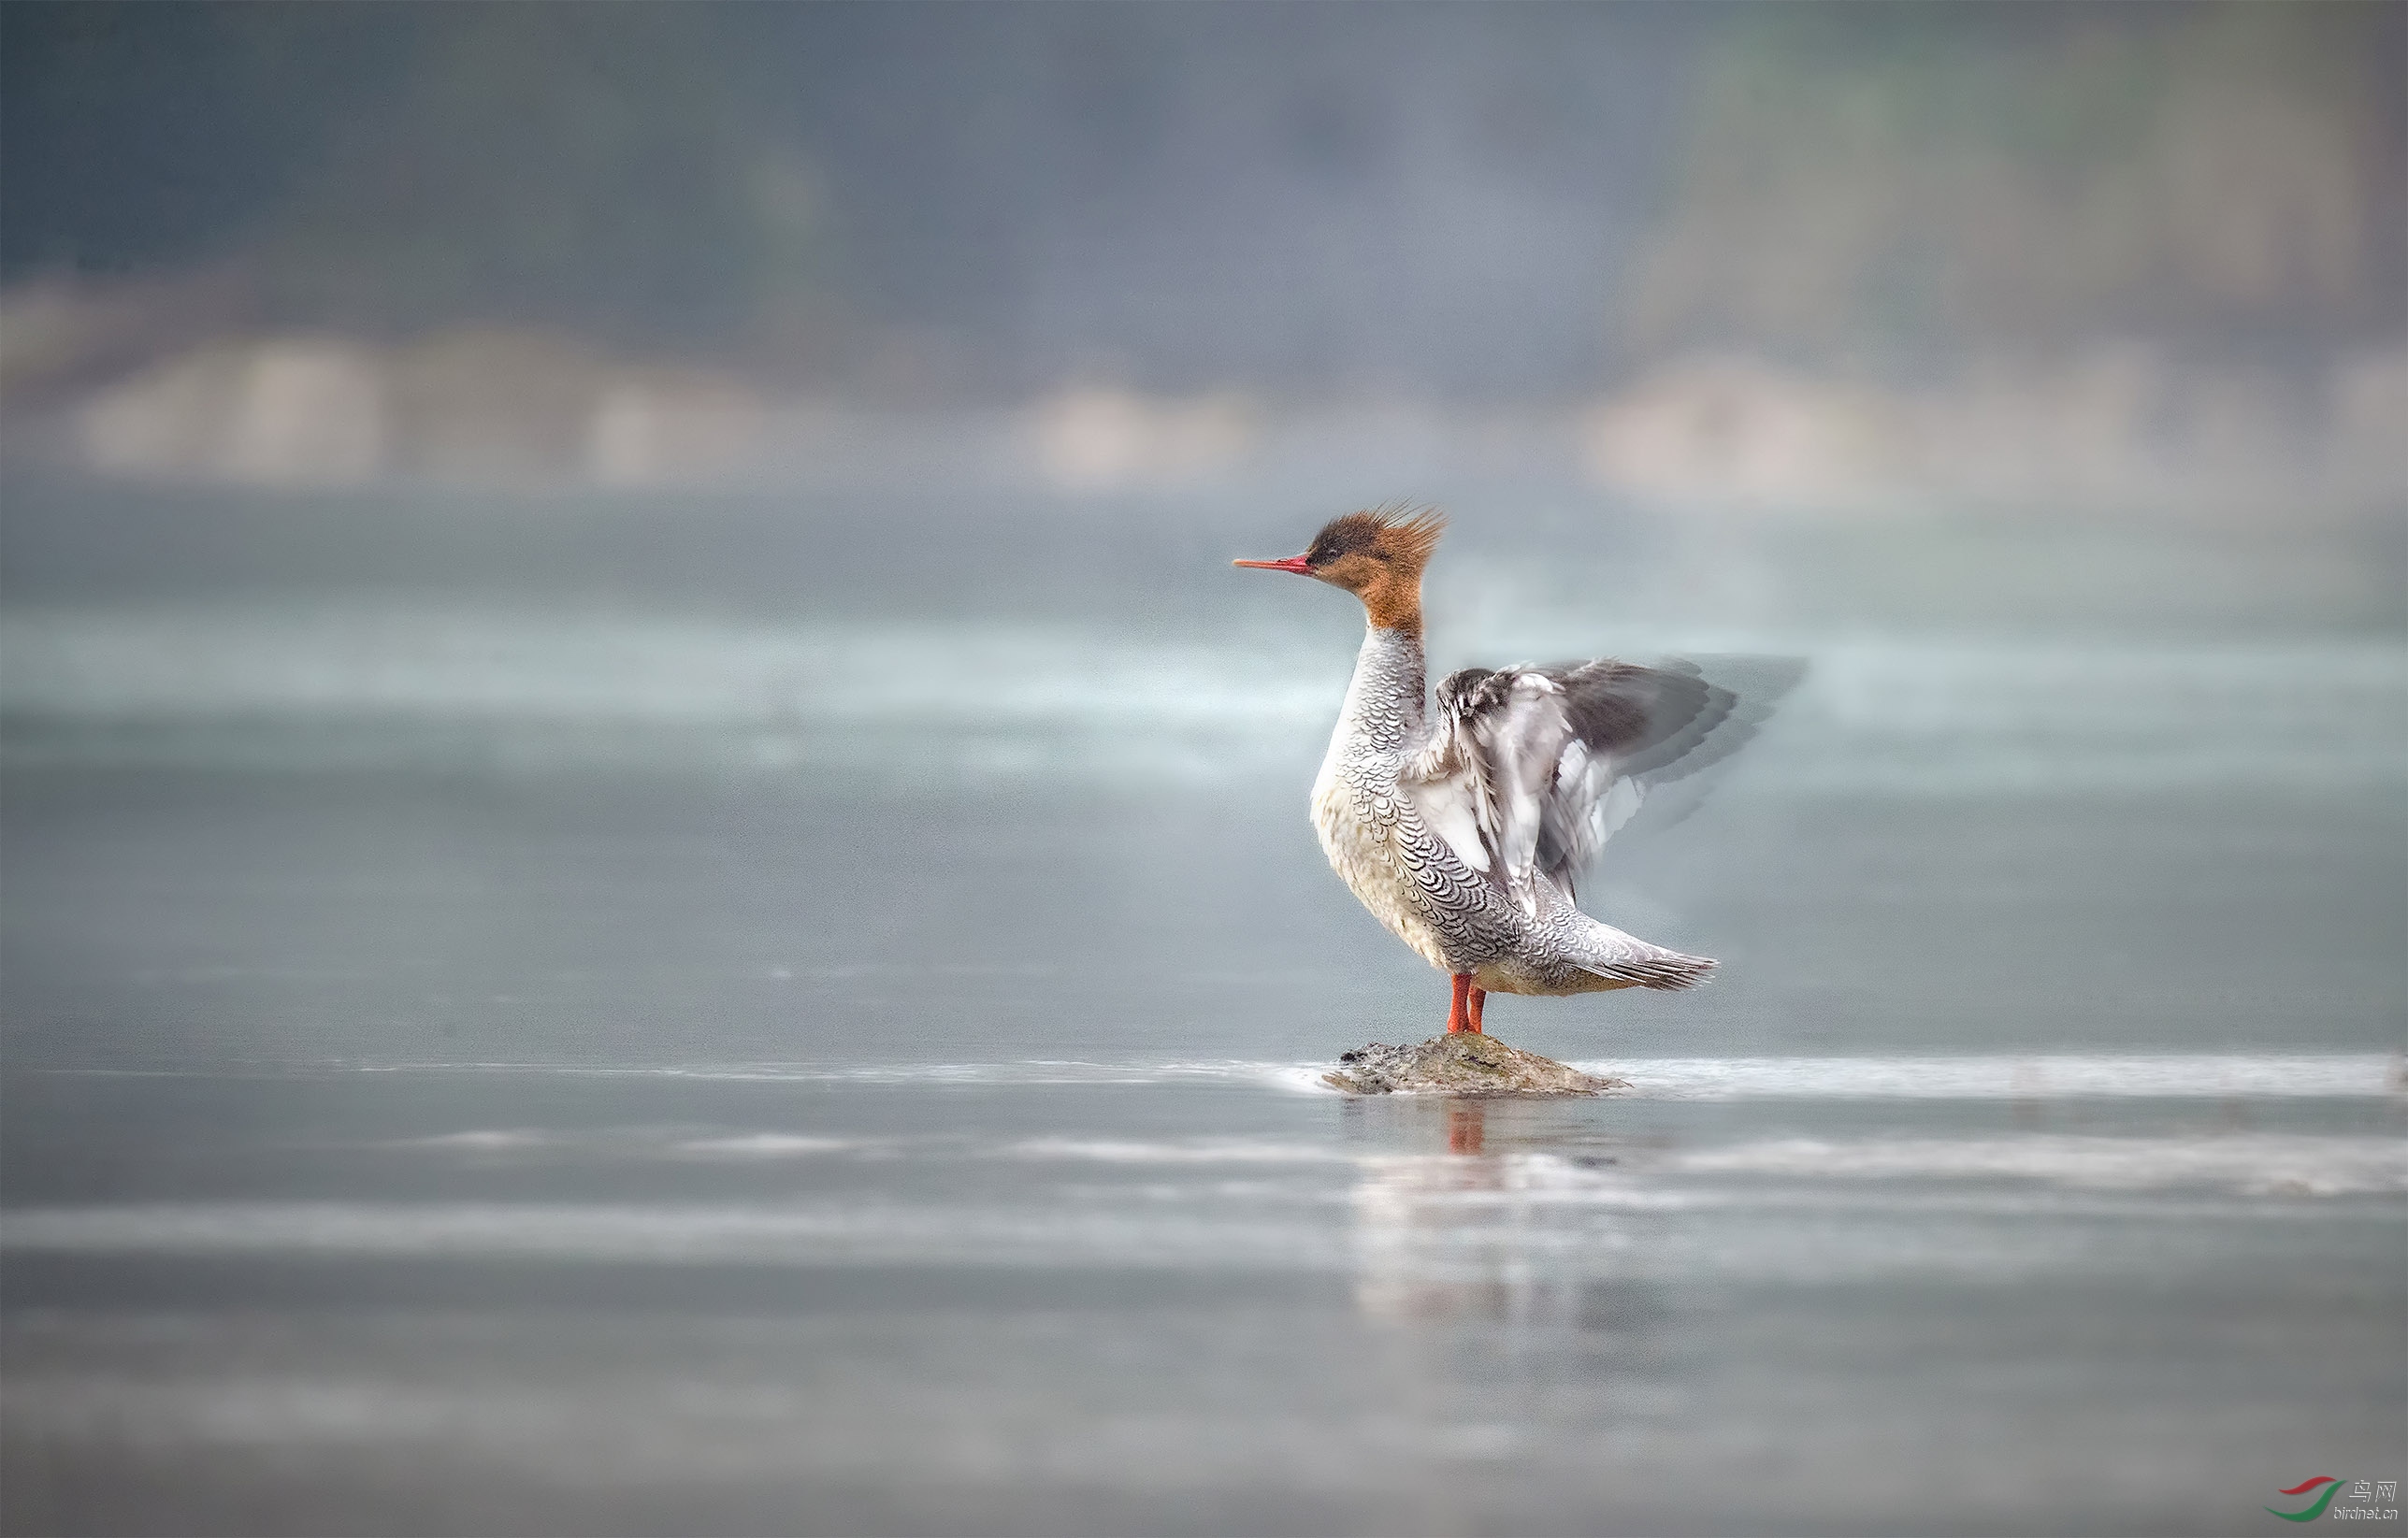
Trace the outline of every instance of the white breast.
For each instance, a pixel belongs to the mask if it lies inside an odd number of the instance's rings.
[[[1326,766],[1315,785],[1311,803],[1313,820],[1327,859],[1345,884],[1383,926],[1435,966],[1444,969],[1448,964],[1438,936],[1420,913],[1418,889],[1394,838],[1396,812],[1383,815],[1377,794],[1359,791],[1336,773],[1334,762]],[[1392,785],[1386,788],[1391,809],[1402,810]]]

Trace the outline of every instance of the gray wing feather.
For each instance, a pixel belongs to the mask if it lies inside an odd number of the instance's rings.
[[[1777,700],[1802,676],[1802,665],[1788,659],[1712,659],[1716,675],[1732,677],[1738,690],[1712,681],[1696,662],[1675,660],[1651,667],[1608,659],[1557,667],[1465,669],[1449,676],[1437,686],[1438,728],[1406,777],[1441,834],[1532,912],[1536,878],[1550,879],[1567,893],[1608,840],[1637,812],[1651,786],[1687,777],[1727,757],[1752,737]],[[1476,832],[1480,849],[1463,849]]]

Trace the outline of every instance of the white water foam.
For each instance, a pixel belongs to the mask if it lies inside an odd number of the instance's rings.
[[[1128,1164],[1190,1164],[1247,1163],[1294,1164],[1360,1162],[1359,1156],[1334,1146],[1255,1142],[1242,1139],[1220,1139],[1169,1142],[1052,1137],[1028,1140],[1010,1145],[1004,1152],[1031,1160],[1078,1160]]]
[[[564,1141],[555,1134],[531,1128],[479,1128],[417,1138],[396,1140],[383,1146],[406,1149],[421,1149],[433,1152],[512,1153],[557,1145]]]
[[[2273,1134],[2133,1137],[2037,1134],[1996,1139],[1776,1140],[1680,1153],[1666,1167],[1683,1173],[1787,1178],[2020,1180],[2100,1189],[2214,1188],[2253,1195],[2408,1194],[2408,1139]]]
[[[726,1131],[707,1136],[694,1128],[635,1126],[564,1130],[527,1128],[480,1128],[376,1143],[368,1146],[397,1152],[463,1155],[484,1158],[527,1156],[549,1161],[593,1159],[623,1160],[669,1158],[681,1160],[753,1162],[891,1152],[901,1140],[836,1137],[772,1131]]]
[[[1621,1150],[1605,1162],[1529,1149],[1472,1157],[1433,1154],[1367,1156],[1359,1161],[1371,1177],[1357,1194],[1408,1192],[1416,1204],[1465,1207],[1564,1205],[1634,1210],[1781,1202],[1787,1199],[1762,1182],[2005,1182],[2102,1192],[2211,1192],[2257,1197],[2397,1196],[2408,1193],[2408,1139],[2356,1135],[2237,1133],[2155,1135],[2029,1134],[1983,1138],[1776,1139],[1706,1147]]]
[[[1337,1144],[1234,1138],[1164,1140],[1043,1137],[985,1146],[953,1135],[872,1141],[764,1132],[698,1138],[623,1128],[576,1140],[471,1131],[387,1146],[485,1153],[546,1147],[609,1158],[774,1160],[877,1151],[886,1157],[1006,1158],[1031,1162],[1167,1168],[1222,1166],[1344,1166],[1450,1193],[1469,1203],[1507,1191],[1518,1200],[1653,1208],[1684,1205],[1691,1198],[1656,1181],[1663,1175],[1759,1176],[1780,1179],[2008,1179],[2098,1189],[2157,1189],[2196,1186],[2247,1194],[2339,1195],[2408,1193],[2408,1138],[2234,1132],[2164,1136],[2026,1134],[2003,1138],[1781,1139],[1700,1149],[1618,1148],[1607,1163],[1522,1148],[1482,1157],[1378,1152]]]
[[[2408,1095],[2408,1060],[2396,1054],[2058,1055],[1938,1056],[1584,1059],[1570,1066],[1629,1081],[1619,1098],[1651,1100],[2047,1100],[2076,1099],[2387,1099]],[[906,1087],[999,1087],[1226,1085],[1336,1096],[1324,1078],[1334,1065],[1326,1061],[1026,1059],[1017,1061],[872,1064],[838,1068],[808,1063],[571,1064],[497,1061],[314,1062],[260,1063],[212,1070],[52,1069],[38,1071],[93,1077],[285,1078],[354,1073],[661,1079]],[[499,1139],[529,1134],[491,1130],[452,1136]]]
[[[205,1069],[48,1068],[31,1071],[67,1077],[199,1079],[287,1079],[349,1074],[516,1076],[549,1078],[651,1079],[938,1087],[950,1085],[986,1087],[1127,1086],[1186,1084],[1233,1084],[1313,1094],[1336,1094],[1323,1080],[1333,1065],[1327,1062],[1238,1059],[1112,1062],[1071,1059],[1026,1059],[1007,1062],[870,1064],[838,1068],[804,1063],[565,1064],[532,1061],[256,1061]]]
[[[1039,1263],[1101,1258],[1128,1264],[1273,1266],[1337,1262],[1341,1247],[1325,1222],[1293,1217],[1213,1218],[1061,1207],[1008,1209],[868,1202],[827,1205],[449,1202],[440,1203],[325,1202],[262,1200],[12,1209],[0,1215],[0,1251],[94,1256],[274,1257],[365,1259],[555,1260],[656,1264],[805,1264],[892,1262]]]
[[[671,1152],[686,1157],[757,1160],[778,1159],[857,1151],[870,1145],[862,1140],[776,1133],[754,1133],[741,1135],[691,1139],[673,1143]]]
[[[1017,1208],[847,1200],[798,1204],[227,1201],[16,1208],[0,1215],[0,1249],[22,1254],[576,1261],[661,1264],[1044,1263],[1101,1259],[1128,1264],[1328,1266],[1340,1260],[1345,1237],[1321,1215],[1318,1188],[1248,1187],[1240,1206],[1101,1206],[1053,1200]],[[1228,1162],[1352,1164],[1360,1173],[1351,1202],[1367,1219],[1403,1210],[1512,1215],[1562,1208],[1662,1214],[1738,1207],[1795,1208],[1798,1185],[2024,1185],[2129,1196],[2191,1192],[2253,1200],[2224,1211],[2231,1217],[2314,1210],[2283,1199],[2408,1196],[2408,1139],[2337,1135],[2026,1136],[1967,1139],[1769,1140],[1695,1149],[1636,1150],[1609,1164],[1534,1150],[1485,1155],[1399,1154],[1242,1142],[1149,1143],[1062,1140],[1008,1145],[1022,1156],[1174,1165]]]
[[[2070,1055],[1897,1057],[1762,1057],[1646,1059],[1582,1062],[1573,1065],[1587,1071],[1626,1078],[1639,1098],[1694,1100],[2030,1100],[2093,1098],[2213,1099],[2371,1098],[2401,1095],[2408,1086],[2408,1072],[2399,1056],[2381,1055]]]

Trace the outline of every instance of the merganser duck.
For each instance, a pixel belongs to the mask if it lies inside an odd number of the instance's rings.
[[[1363,603],[1369,625],[1329,749],[1310,795],[1313,822],[1336,873],[1385,927],[1453,981],[1448,1032],[1479,1032],[1488,993],[1560,996],[1633,987],[1688,989],[1718,964],[1648,942],[1590,917],[1575,905],[1575,876],[1637,809],[1649,787],[1727,755],[1761,717],[1684,661],[1650,668],[1607,659],[1566,666],[1460,669],[1439,682],[1435,721],[1425,712],[1420,580],[1445,525],[1436,512],[1395,507],[1345,514],[1324,525],[1303,554],[1279,560],[1236,560],[1235,566],[1301,574],[1351,592]]]

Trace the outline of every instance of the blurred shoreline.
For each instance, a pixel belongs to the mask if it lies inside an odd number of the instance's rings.
[[[0,229],[0,464],[113,482],[278,491],[419,487],[524,493],[984,489],[1080,501],[1290,485],[1351,504],[1478,482],[1542,485],[1664,510],[1844,520],[2022,511],[2307,522],[2392,520],[2408,507],[2408,12],[2390,5],[2120,7],[1290,7],[988,6],[918,15],[907,8],[201,7],[133,13],[26,3],[7,8],[8,220]]]
[[[2388,518],[2408,503],[2408,349],[2369,346],[2303,371],[2178,363],[2141,344],[2105,342],[2055,360],[1997,357],[1910,391],[1733,350],[1681,355],[1614,390],[1540,401],[1452,403],[1401,395],[1309,396],[1232,388],[1177,395],[1110,384],[1075,384],[1015,401],[931,403],[795,389],[702,364],[628,361],[569,335],[521,329],[457,329],[411,345],[373,344],[331,334],[226,335],[128,365],[111,299],[54,287],[0,296],[0,328],[23,377],[73,380],[117,352],[99,381],[53,391],[0,416],[0,464],[104,482],[285,491],[427,485],[475,491],[767,491],[954,484],[1088,497],[1218,490],[1262,482],[1382,488],[1488,481],[1550,482],[1664,510],[1851,518],[2010,510],[2037,503],[2077,511],[2229,517],[2280,504],[2285,522]]]

